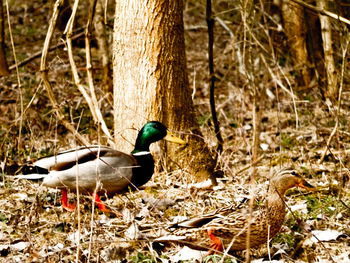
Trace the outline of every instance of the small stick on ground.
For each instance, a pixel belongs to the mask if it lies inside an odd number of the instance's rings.
[[[206,18],[208,26],[208,57],[209,65],[210,97],[210,105],[214,126],[215,134],[217,138],[218,142],[217,151],[220,155],[223,149],[223,140],[220,129],[219,123],[217,117],[215,103],[215,97],[214,93],[215,87],[214,61],[213,55],[214,33],[214,21],[215,21],[212,15],[211,2],[211,0],[207,0],[206,13]]]
[[[332,131],[329,138],[328,138],[326,146],[322,155],[319,161],[318,162],[319,164],[322,163],[329,148],[331,141],[335,134],[338,130],[339,123],[339,119],[341,103],[343,87],[343,82],[345,70],[346,60],[347,50],[348,52],[349,41],[347,41],[345,46],[343,50],[342,59],[343,61],[341,71],[341,76],[339,88],[338,100],[337,102],[336,121],[335,126]]]

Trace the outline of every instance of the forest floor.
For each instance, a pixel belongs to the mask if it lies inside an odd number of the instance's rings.
[[[111,210],[123,213],[122,217],[92,209],[92,199],[87,196],[80,196],[80,207],[74,212],[67,212],[60,206],[60,194],[59,190],[42,187],[40,183],[14,179],[13,175],[21,164],[69,148],[76,143],[73,137],[56,119],[40,79],[39,69],[40,59],[34,59],[18,69],[22,84],[20,89],[14,70],[9,77],[0,78],[0,165],[3,173],[0,190],[0,262],[73,262],[77,260],[83,262],[194,262],[194,258],[199,262],[219,262],[220,255],[210,256],[190,250],[185,250],[181,244],[168,244],[164,247],[155,244],[147,238],[151,235],[157,235],[177,220],[212,212],[222,207],[239,204],[244,197],[251,197],[251,155],[253,132],[252,91],[238,74],[234,53],[234,43],[229,32],[217,23],[215,31],[215,62],[218,78],[216,91],[217,109],[224,140],[224,151],[218,155],[218,170],[222,174],[216,186],[195,184],[185,167],[174,171],[156,171],[151,180],[139,191],[117,195],[104,201]],[[350,170],[350,124],[350,77],[345,76],[337,131],[328,146],[327,142],[336,124],[336,108],[323,101],[316,86],[296,89],[294,102],[289,93],[275,87],[273,81],[264,83],[270,95],[264,98],[261,108],[260,160],[256,165],[257,198],[264,196],[271,170],[286,166],[294,166],[308,182],[317,187],[317,191],[311,193],[301,189],[292,189],[287,193],[286,200],[289,210],[280,233],[271,240],[269,251],[265,246],[249,251],[254,262],[270,261],[279,262],[350,262]],[[204,4],[186,5],[185,21],[189,82],[204,138],[214,154],[216,146],[216,140],[210,115],[207,74],[207,35]],[[68,119],[80,125],[80,133],[92,144],[97,144],[96,131],[87,106],[72,82],[67,54],[64,49],[57,49],[50,53],[50,78],[55,86],[55,92]],[[29,5],[20,5],[11,7],[11,18],[18,61],[42,49],[50,11],[50,3],[42,5],[42,1],[35,1]],[[97,85],[103,111],[108,124],[113,120],[112,107],[103,95],[103,88]],[[222,262],[244,262],[246,254],[242,252],[234,255],[226,255]],[[84,68],[84,48],[75,47],[77,63]],[[322,155],[327,146],[329,151],[321,161]],[[58,43],[61,34],[57,33],[54,40]],[[101,75],[100,68],[96,67],[96,76]],[[69,198],[76,201],[76,196],[72,193]],[[155,157],[159,168],[162,161]]]

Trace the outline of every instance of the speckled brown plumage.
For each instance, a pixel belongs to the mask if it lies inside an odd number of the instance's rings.
[[[221,250],[229,248],[230,251],[237,251],[246,250],[246,245],[249,212],[239,212],[232,209],[225,209],[211,215],[203,216],[182,222],[174,225],[175,229],[172,234],[185,237],[183,240],[191,247],[196,248],[202,247],[206,248],[210,247],[215,250]],[[283,224],[286,213],[284,200],[282,199],[286,191],[291,188],[297,186],[311,190],[313,187],[298,175],[294,170],[288,169],[283,169],[275,174],[271,179],[268,192],[264,206],[253,212],[251,223],[250,248],[256,247],[267,242],[267,239],[272,237],[277,234]]]

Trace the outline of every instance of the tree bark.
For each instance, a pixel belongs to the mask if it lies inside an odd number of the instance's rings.
[[[332,44],[333,44],[331,33],[331,24],[328,17],[320,14],[319,16],[321,28],[321,32],[323,44],[324,58],[324,64],[326,72],[327,80],[327,89],[326,96],[334,102],[336,100],[338,91],[337,86],[337,71],[334,63],[333,50]],[[316,2],[318,7],[324,10],[327,10],[327,5],[326,0],[318,0]]]
[[[4,29],[4,17],[3,2],[4,1],[0,0],[0,76],[5,76],[9,75],[8,65],[7,63],[5,49]]]
[[[304,8],[293,2],[284,0],[282,4],[282,13],[284,25],[284,31],[287,37],[288,41],[288,46],[290,47],[293,61],[294,65],[298,68],[301,76],[298,80],[298,84],[302,86],[308,87],[310,83],[311,79],[311,75],[309,69],[309,65],[307,48],[306,43],[306,29],[304,13],[303,9]]]
[[[178,146],[173,144],[167,144],[166,150],[167,154],[167,160],[172,160],[183,168],[188,169],[196,179],[201,180],[212,177],[215,162],[201,136],[198,125],[195,120],[194,108],[189,89],[186,68],[183,16],[183,1],[159,0],[144,1],[140,0],[116,1],[116,8],[114,30],[113,57],[114,91],[114,121],[115,137],[118,147],[126,152],[131,151],[137,132],[129,128],[133,127],[138,129],[149,120],[157,120],[163,122],[169,129],[191,133],[185,137],[189,144],[185,149],[178,150]]]
[[[104,9],[102,4],[102,0],[98,0],[96,4],[95,19],[94,26],[95,24],[96,34],[96,38],[98,46],[98,53],[100,61],[101,61],[103,73],[103,78],[104,88],[105,92],[112,92],[112,86],[111,73],[109,55],[108,43],[107,39],[103,13]]]

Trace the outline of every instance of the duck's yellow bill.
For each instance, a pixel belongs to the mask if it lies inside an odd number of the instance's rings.
[[[167,135],[162,139],[169,141],[170,142],[181,144],[188,144],[185,141],[173,135],[171,132],[167,131]]]
[[[317,189],[306,181],[307,180],[302,180],[298,185],[298,186],[306,189],[310,191],[316,191]]]

